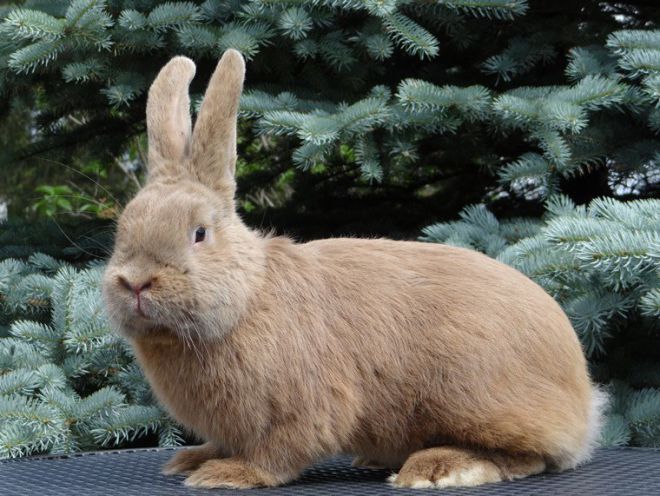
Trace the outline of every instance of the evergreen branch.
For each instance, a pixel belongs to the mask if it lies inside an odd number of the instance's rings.
[[[305,142],[293,152],[292,156],[293,162],[304,170],[311,168],[314,165],[323,161],[329,152],[329,147],[326,145],[321,145],[310,142]]]
[[[158,447],[175,447],[184,444],[183,433],[179,427],[168,419],[165,419],[160,423],[160,427],[158,435]]]
[[[211,53],[216,46],[217,42],[216,35],[210,30],[204,27],[196,25],[184,25],[176,30],[176,33],[179,44],[183,47],[194,52],[201,54]]]
[[[546,216],[550,219],[558,217],[586,217],[586,208],[583,207],[578,209],[573,201],[568,196],[560,194],[556,194],[548,198],[545,203],[546,211]]]
[[[342,109],[336,116],[336,121],[341,131],[350,136],[358,134],[362,134],[371,131],[376,126],[383,125],[391,116],[390,110],[387,104],[382,98],[374,97],[369,97],[361,100],[353,104]]]
[[[432,58],[438,55],[439,51],[439,42],[433,35],[413,20],[397,12],[382,17],[383,24],[387,32],[397,45],[403,47],[409,54],[417,56],[421,59]]]
[[[22,40],[51,42],[62,37],[64,33],[64,22],[41,11],[18,8],[9,12],[3,23],[5,28],[10,28],[5,30],[13,39]]]
[[[166,2],[155,7],[149,14],[147,18],[148,25],[153,29],[159,31],[181,27],[186,24],[199,22],[202,18],[202,14],[200,8],[192,2]]]
[[[635,77],[645,75],[651,73],[655,73],[660,72],[660,50],[635,49],[627,51],[622,55],[619,58],[618,64],[620,68],[631,73],[631,76]]]
[[[539,63],[546,63],[553,59],[556,54],[552,45],[548,44],[538,37],[532,37],[528,39],[515,38],[510,42],[506,50],[497,55],[491,56],[482,63],[482,70],[487,74],[497,75],[498,79],[508,82],[517,76],[528,72],[532,69]]]
[[[546,183],[548,174],[550,173],[550,164],[541,156],[535,153],[525,153],[516,160],[504,166],[498,173],[501,182],[509,183],[520,184],[531,180],[542,184]]]
[[[579,133],[588,125],[585,109],[579,105],[572,103],[556,99],[551,99],[542,104],[541,114],[545,124],[554,129],[563,132]]]
[[[42,253],[37,252],[30,255],[28,259],[28,263],[32,269],[44,272],[48,274],[53,274],[62,266],[62,262],[49,255]]]
[[[90,59],[84,62],[75,62],[65,65],[62,69],[62,73],[63,77],[66,82],[85,83],[93,80],[100,81],[106,72],[106,68],[100,60],[94,59]]]
[[[653,74],[646,77],[643,82],[643,90],[655,103],[656,108],[651,111],[657,113],[660,109],[660,74]],[[657,127],[653,128],[657,130]]]
[[[318,50],[321,58],[333,68],[336,72],[341,72],[346,70],[355,64],[356,60],[351,49],[344,41],[344,34],[339,31],[325,35],[318,45]]]
[[[220,51],[233,48],[241,52],[247,60],[251,60],[256,54],[261,46],[268,44],[275,33],[268,25],[261,23],[245,24],[229,23],[222,27],[221,33],[217,40],[217,46]]]
[[[640,309],[642,314],[655,318],[660,318],[660,288],[656,288],[649,291],[640,298]]]
[[[17,338],[12,338],[6,337],[0,339],[0,373],[6,372],[23,367],[30,368],[36,368],[46,360],[40,349],[34,344],[23,341]]]
[[[89,431],[100,446],[118,445],[126,441],[131,441],[139,437],[155,430],[160,426],[163,416],[162,411],[156,407],[139,406],[131,405],[118,410],[113,414],[94,423],[95,426]]]
[[[571,88],[555,93],[554,98],[566,101],[578,106],[591,110],[607,107],[611,107],[622,102],[626,91],[626,87],[615,80],[595,75],[588,75]]]
[[[391,137],[386,141],[387,153],[394,164],[407,166],[416,162],[419,158],[419,151],[416,143],[413,138],[410,138],[404,135],[400,137]]]
[[[319,53],[320,49],[319,43],[314,40],[308,38],[299,41],[295,43],[294,48],[294,52],[297,57],[304,61],[310,59],[314,58]]]
[[[505,20],[511,20],[518,16],[522,16],[527,12],[529,7],[526,0],[440,0],[441,4],[449,8],[475,16]]]
[[[19,394],[28,395],[32,394],[39,384],[39,380],[34,371],[26,368],[22,368],[8,372],[3,375],[0,375],[0,395],[6,395]]]
[[[122,391],[126,391],[129,398],[135,402],[150,402],[146,400],[151,398],[151,393],[147,383],[138,365],[133,362],[122,368],[115,377],[115,382]]]
[[[496,113],[501,119],[503,123],[509,127],[523,129],[528,128],[539,119],[539,109],[537,104],[525,98],[520,97],[513,94],[503,94],[496,98],[493,103],[493,108]]]
[[[267,93],[262,91],[249,90],[244,92],[241,97],[240,106],[241,115],[249,117],[258,116],[267,112],[274,111],[290,111],[297,110],[299,106],[299,102],[297,97],[291,93],[285,92],[280,94],[276,97]],[[300,125],[294,125],[293,128],[297,129]]]
[[[465,115],[467,119],[473,121],[483,119],[488,113],[490,109],[491,99],[489,91],[481,86],[473,86],[462,88],[447,86],[439,87],[425,81],[410,79],[406,79],[400,83],[397,92],[397,97],[404,107],[413,112],[429,110],[441,111],[453,107]]]
[[[90,46],[100,49],[108,49],[112,44],[110,36],[106,31],[113,26],[114,22],[111,16],[105,12],[106,6],[105,0],[73,0],[70,5],[65,15],[69,42],[83,47]]]
[[[629,420],[633,436],[640,446],[656,447],[660,445],[660,390],[651,388],[647,388],[636,392],[632,395],[630,405],[626,412],[626,416]]]
[[[278,111],[268,111],[264,112],[258,122],[258,129],[262,132],[266,132],[278,135],[295,135],[302,126],[306,118],[306,114],[300,112],[282,111],[276,110]]]
[[[33,398],[17,395],[4,395],[0,397],[0,425],[4,429],[8,421],[26,426],[43,430],[47,429],[57,421],[58,415],[57,411]]]
[[[39,390],[44,391],[50,389],[64,390],[70,387],[66,374],[62,368],[52,363],[46,363],[37,367],[35,371],[37,377],[39,381]]]
[[[13,70],[19,74],[24,73],[29,74],[34,72],[40,67],[48,64],[57,58],[64,48],[63,42],[60,39],[52,42],[42,40],[19,49],[10,54],[8,66]]]
[[[619,54],[623,54],[632,50],[660,50],[660,31],[656,30],[624,30],[611,33],[608,37],[606,44],[608,48]]]
[[[378,182],[382,181],[383,175],[383,170],[379,160],[378,154],[372,135],[366,134],[357,139],[355,146],[355,157],[356,161],[360,166],[360,170],[363,178],[368,181],[374,181]]]
[[[120,410],[126,406],[126,397],[119,391],[112,387],[105,387],[96,391],[90,395],[82,399],[77,407],[77,417],[79,422],[89,423],[93,423],[99,418],[106,418],[117,414]]]
[[[421,130],[427,133],[432,134],[455,133],[464,121],[459,117],[461,116],[430,110],[412,112],[407,110],[400,105],[392,106],[393,119],[391,124],[387,127],[393,131],[399,131],[407,129]]]
[[[620,229],[614,232],[607,233],[584,242],[577,247],[577,257],[588,265],[608,275],[615,289],[627,288],[644,281],[646,274],[655,270],[657,263],[649,252],[649,247],[653,245],[660,246],[660,232],[641,231],[623,232]]]
[[[532,133],[532,137],[538,141],[544,156],[552,165],[554,169],[563,174],[566,175],[571,174],[573,165],[571,161],[572,156],[570,147],[564,138],[557,131],[551,130],[539,130]]]
[[[604,236],[611,232],[615,232],[619,230],[619,226],[616,222],[600,219],[581,217],[575,217],[563,218],[551,219],[544,231],[546,237],[551,243],[559,245],[564,245],[571,249],[576,249],[579,244],[587,242],[596,237]]]
[[[120,14],[118,20],[118,25],[123,28],[130,31],[135,31],[143,29],[148,26],[148,21],[147,17],[140,12],[136,10],[130,9],[124,9]]]
[[[660,209],[660,200],[652,199],[641,201],[620,202],[612,198],[596,198],[589,206],[589,211],[592,216],[609,221],[617,222],[629,228],[636,230],[641,230],[656,231],[660,230],[660,218],[658,218],[657,213]]]
[[[500,226],[499,222],[495,216],[482,205],[472,205],[467,207],[460,212],[459,216],[464,222],[481,230],[487,233],[494,234],[498,233]]]
[[[49,326],[40,322],[17,320],[12,323],[10,327],[10,334],[20,340],[32,344],[46,356],[54,356],[58,346],[61,341],[61,336],[57,333]]]
[[[60,434],[59,432],[40,432],[29,426],[13,423],[4,426],[0,431],[0,458],[12,458],[30,455],[46,451],[56,442]]]
[[[303,140],[319,146],[334,142],[338,138],[340,126],[335,116],[322,115],[318,114],[316,115],[312,114],[307,116],[301,123],[300,127],[297,134]]]
[[[607,415],[605,423],[600,434],[599,445],[603,447],[621,447],[629,444],[632,434],[627,420],[621,415],[617,414]]]
[[[53,285],[52,279],[41,274],[28,274],[17,283],[13,288],[12,294],[8,295],[7,302],[15,311],[19,309],[25,312],[37,313],[49,308]]]
[[[604,343],[610,336],[608,325],[609,321],[617,314],[624,315],[631,305],[630,299],[623,295],[616,293],[605,293],[599,292],[582,295],[572,300],[565,305],[565,310],[581,340],[585,346],[585,350],[588,356],[605,352]]]
[[[397,11],[400,2],[396,0],[364,0],[364,6],[369,13],[377,17],[381,17],[393,14]]]
[[[616,65],[616,59],[611,56],[604,48],[596,46],[590,47],[576,47],[569,50],[568,58],[569,62],[565,71],[568,78],[577,81],[588,76],[603,76],[609,79],[615,77]]]
[[[375,34],[369,36],[364,39],[364,43],[368,53],[374,60],[381,61],[385,60],[391,57],[394,52],[394,47],[392,41],[386,36],[382,34]]]
[[[280,15],[278,22],[279,28],[289,37],[294,40],[300,40],[306,37],[310,29],[312,29],[313,25],[312,19],[305,9],[301,7],[293,7],[283,11]]]

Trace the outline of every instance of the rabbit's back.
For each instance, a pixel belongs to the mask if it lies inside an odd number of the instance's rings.
[[[323,305],[326,322],[332,322],[327,330],[343,358],[350,355],[355,380],[368,413],[360,441],[368,445],[379,431],[385,443],[397,438],[426,445],[432,437],[457,443],[531,451],[558,449],[582,444],[586,435],[592,391],[582,350],[568,319],[556,302],[535,283],[515,270],[477,252],[443,245],[383,240],[340,239],[311,242],[306,248],[317,252],[319,285],[324,295],[332,294],[332,303]],[[392,431],[383,430],[384,425],[392,427]]]

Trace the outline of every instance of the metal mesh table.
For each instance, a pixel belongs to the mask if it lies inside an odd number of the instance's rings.
[[[306,495],[324,496],[345,494],[358,495],[418,495],[431,492],[444,495],[525,495],[578,495],[582,496],[623,495],[660,495],[660,450],[644,449],[619,449],[599,450],[591,463],[576,470],[559,474],[544,474],[517,481],[485,485],[477,488],[409,490],[391,488],[385,481],[389,471],[351,468],[350,459],[343,457],[329,460],[307,470],[298,481],[283,487],[240,491],[224,489],[189,489],[182,484],[183,477],[167,477],[160,475],[160,467],[173,453],[174,449],[144,449],[88,453],[64,457],[43,457],[5,460],[0,463],[0,492],[1,496],[49,495],[114,496],[174,496],[238,493],[245,496]]]

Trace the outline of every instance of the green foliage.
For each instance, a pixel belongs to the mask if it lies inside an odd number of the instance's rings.
[[[11,258],[0,261],[0,305],[4,314],[12,317],[6,336],[0,335],[0,458],[15,457],[41,453],[65,453],[126,445],[148,436],[157,437],[161,446],[177,445],[183,441],[181,431],[156,404],[126,342],[110,331],[103,311],[100,290],[101,265],[93,263],[79,269],[44,254],[35,253],[26,261]]]
[[[458,222],[434,224],[425,230],[425,239],[478,249],[527,273],[558,299],[568,313],[590,357],[596,379],[609,383],[614,398],[603,443],[658,445],[657,414],[657,328],[659,299],[657,201],[632,201],[656,196],[660,179],[660,6],[650,2],[499,0],[366,0],[280,1],[26,0],[19,6],[0,8],[0,109],[0,134],[8,145],[0,150],[0,173],[8,179],[0,194],[11,199],[10,208],[52,214],[111,217],[138,183],[144,164],[144,109],[148,85],[171,55],[186,54],[197,62],[199,76],[191,83],[193,110],[197,112],[208,77],[224,49],[238,48],[248,60],[248,75],[240,109],[238,200],[248,221],[257,226],[275,225],[301,237],[359,233],[405,237],[434,219],[449,219],[468,204]],[[123,395],[122,418],[114,418],[101,408],[83,436],[10,427],[2,430],[8,452],[21,453],[29,438],[37,451],[127,441],[157,429],[161,444],[176,441],[176,428],[160,420],[132,361],[111,346],[88,364],[86,357],[109,344],[101,322],[60,333],[68,300],[53,308],[52,322],[37,310],[50,294],[54,271],[67,271],[42,259],[47,271],[28,270],[16,260],[3,265],[0,287],[17,271],[16,291],[1,294],[33,324],[11,322],[11,344],[27,366],[8,368],[0,387],[31,405],[11,404],[8,409],[37,408],[45,398],[39,377],[62,378],[78,395],[73,404],[108,386],[108,402]],[[24,227],[13,225],[0,231],[1,257],[29,255],[29,241],[13,241]],[[41,358],[55,338],[70,359],[42,370]],[[116,379],[80,389],[90,366]],[[93,179],[54,168],[57,161]],[[47,242],[28,237],[41,251],[54,249]],[[54,397],[45,406],[69,404]],[[99,251],[77,238],[84,251]],[[93,271],[76,272],[82,283]],[[33,294],[27,304],[20,295]]]
[[[660,222],[660,200],[639,200],[626,203],[607,198],[594,200],[586,207],[576,206],[568,197],[559,195],[548,199],[547,213],[542,221],[523,219],[500,221],[483,206],[468,207],[462,212],[460,221],[432,225],[424,229],[423,240],[446,243],[482,251],[516,268],[536,281],[561,304],[569,317],[594,368],[597,379],[605,382],[616,379],[611,388],[615,399],[610,409],[610,417],[603,435],[603,443],[610,445],[624,445],[628,443],[645,446],[660,446],[660,377],[657,372],[660,347]],[[628,396],[617,399],[622,387]],[[645,388],[634,391],[629,385]]]
[[[33,204],[33,208],[40,214],[50,217],[63,213],[68,213],[78,215],[90,214],[96,216],[100,216],[112,207],[112,204],[105,202],[101,202],[92,197],[80,193],[76,194],[69,186],[65,185],[52,186],[48,185],[43,185],[36,188],[36,192],[41,193],[43,196]]]
[[[607,446],[623,446],[631,444],[657,447],[660,443],[660,390],[656,388],[646,388],[639,390],[634,390],[626,383],[619,381],[613,381],[609,387],[609,393],[612,400],[610,405],[608,419],[601,442]]]
[[[653,21],[660,13],[660,6],[558,1],[545,8],[542,2],[521,0],[365,1],[183,1],[27,0],[19,7],[9,8],[0,29],[4,41],[0,46],[0,104],[32,108],[24,138],[8,149],[12,159],[39,156],[71,147],[104,164],[134,146],[134,137],[143,133],[146,92],[158,69],[175,53],[194,57],[201,77],[193,82],[192,91],[196,109],[209,72],[225,48],[238,48],[248,60],[247,90],[240,107],[247,142],[267,140],[272,169],[298,167],[293,187],[307,207],[325,216],[323,205],[313,205],[320,188],[327,198],[339,184],[351,198],[398,196],[416,202],[423,184],[436,200],[419,208],[427,213],[429,204],[446,217],[466,204],[445,199],[458,182],[473,202],[479,194],[533,211],[540,202],[583,177],[606,176],[606,180],[594,181],[588,200],[600,196],[648,196],[660,180],[656,158],[660,156],[660,47]],[[256,173],[242,176],[241,190],[248,196],[273,187],[276,175]],[[37,211],[80,211],[47,193]],[[354,164],[343,162],[342,145],[356,151]],[[65,184],[78,193],[66,180],[42,182],[54,188]],[[322,165],[321,178],[308,179],[316,165]],[[108,211],[106,197],[96,210]],[[144,166],[141,155],[131,170]],[[477,170],[484,181],[470,181]],[[81,202],[93,210],[88,196]]]
[[[109,174],[107,167],[96,160],[80,167],[79,174],[88,181],[83,186],[73,183],[72,186],[66,185],[53,185],[43,184],[35,188],[35,192],[42,196],[32,203],[31,208],[36,212],[46,217],[54,217],[64,214],[76,217],[93,218],[114,218],[119,208],[118,200],[108,189],[101,185],[100,181],[107,181]]]

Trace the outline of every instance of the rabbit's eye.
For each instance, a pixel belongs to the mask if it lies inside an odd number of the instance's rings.
[[[195,243],[197,243],[202,242],[205,238],[206,234],[206,230],[205,228],[200,226],[196,229],[195,234]]]

